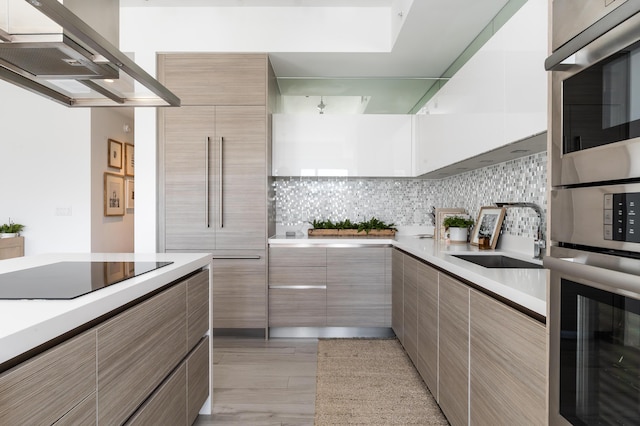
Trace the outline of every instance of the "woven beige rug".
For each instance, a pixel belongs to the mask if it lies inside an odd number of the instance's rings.
[[[320,339],[318,347],[318,356],[315,419],[315,426],[336,425],[449,425],[428,389],[420,377],[397,339]]]

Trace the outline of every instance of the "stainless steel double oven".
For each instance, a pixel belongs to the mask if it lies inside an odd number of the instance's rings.
[[[588,7],[574,0],[553,0],[553,52],[546,62],[547,69],[552,70],[550,146],[551,169],[550,230],[551,248],[544,264],[550,271],[548,319],[550,363],[549,420],[550,425],[595,425],[640,424],[640,12],[640,0],[591,0]]]

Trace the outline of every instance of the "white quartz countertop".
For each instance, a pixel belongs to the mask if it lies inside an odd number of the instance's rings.
[[[540,315],[546,318],[546,291],[547,273],[545,269],[513,268],[486,268],[452,256],[454,254],[472,254],[483,255],[500,254],[533,263],[542,264],[542,262],[531,257],[517,252],[501,250],[480,250],[475,246],[467,244],[454,244],[435,241],[431,238],[419,238],[415,236],[398,236],[394,239],[374,238],[309,238],[305,237],[291,238],[277,236],[268,240],[270,246],[286,246],[301,247],[317,245],[332,247],[342,247],[376,244],[385,244],[392,245],[454,275],[459,277]]]
[[[171,264],[76,298],[68,300],[0,300],[0,364],[44,343],[76,328],[180,278],[200,268],[210,266],[212,254],[177,253],[139,254],[110,254],[56,254],[22,257],[0,261],[0,274],[65,261],[171,261]]]

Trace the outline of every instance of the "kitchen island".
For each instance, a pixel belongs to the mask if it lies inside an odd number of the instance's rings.
[[[151,424],[159,418],[168,419],[174,424],[191,424],[210,393],[210,370],[209,307],[211,254],[53,254],[0,261],[0,273],[7,277],[15,277],[27,272],[58,265],[79,263],[119,265],[159,262],[162,266],[74,298],[61,300],[39,299],[0,300],[0,398],[9,404],[0,404],[0,424],[41,424],[112,423]]]

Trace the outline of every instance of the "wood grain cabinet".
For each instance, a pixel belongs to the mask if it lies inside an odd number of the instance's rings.
[[[389,327],[388,317],[388,311],[391,307],[389,288],[386,282],[385,257],[391,255],[391,249],[382,247],[360,247],[356,248],[327,248],[327,326],[368,327]]]
[[[164,208],[160,211],[163,218],[164,238],[163,245],[166,250],[199,250],[264,249],[267,235],[266,207],[267,203],[266,145],[267,121],[265,106],[183,106],[179,108],[162,109],[160,113],[164,148],[162,168]]]
[[[209,328],[209,270],[203,270],[187,280],[187,348],[193,348],[207,332]]]
[[[160,386],[143,405],[135,413],[124,425],[130,426],[159,425],[163,424],[172,425],[186,425],[187,421],[187,403],[186,364],[181,364]]]
[[[190,425],[196,420],[200,409],[205,402],[209,394],[209,351],[211,342],[208,336],[201,340],[189,355],[186,360],[187,400],[187,424]]]
[[[327,249],[314,247],[299,248],[277,247],[269,247],[269,326],[274,327],[304,326],[313,327],[324,327],[327,323],[326,294],[327,296],[326,267]]]
[[[182,283],[136,306],[108,321],[97,328],[98,408],[98,424],[123,423],[185,356],[187,352],[186,325],[186,285]]]
[[[446,275],[441,274],[439,288],[439,381],[438,402],[442,410],[452,425],[464,425],[468,424],[469,341],[469,287]]]
[[[209,393],[209,337],[203,337],[209,328],[209,271],[203,270],[140,303],[133,306],[88,330],[17,366],[0,374],[0,425],[81,425],[142,424],[164,424],[181,425],[192,424]]]
[[[518,424],[541,425],[546,424],[547,418],[546,378],[547,374],[546,334],[545,325],[479,292],[472,290],[470,303],[471,327],[470,354],[470,404],[471,418],[475,424]]]
[[[0,260],[24,256],[24,237],[15,237],[11,238],[4,238],[0,239]]]
[[[163,84],[176,94],[181,100],[181,105],[266,105],[268,63],[264,54],[255,54],[179,53],[177,54],[163,54],[158,57],[159,78]]]
[[[406,256],[397,250],[393,250],[392,255],[392,310],[391,321],[393,330],[400,342],[404,345],[404,298],[403,294],[404,286],[404,260]]]
[[[300,247],[271,247],[269,263],[269,327],[322,327],[326,326],[339,327],[389,327],[391,314],[391,249],[387,247],[354,247],[350,248]]]
[[[77,405],[60,419],[54,423],[54,426],[71,426],[84,425],[82,426],[96,425],[97,420],[96,418],[97,412],[96,395],[95,392]]]
[[[547,376],[546,329],[544,324],[489,296],[437,269],[398,250],[393,250],[393,328],[414,364],[449,421],[453,425],[482,424],[515,424],[546,425],[547,408],[546,387]],[[417,344],[414,344],[414,311],[417,312],[416,327]]]
[[[149,425],[192,425],[196,419],[200,408],[208,396],[208,370],[209,340],[206,336],[193,351],[169,376],[154,392],[125,424],[129,426],[138,425],[142,426]]]
[[[86,399],[95,394],[96,384],[96,335],[95,331],[90,331],[55,347],[5,372],[0,375],[0,425],[23,425],[52,424],[62,418],[65,414],[79,405]],[[80,407],[78,411],[87,412]]]
[[[411,257],[405,257],[403,268],[403,283],[404,315],[403,322],[404,346],[407,353],[415,365],[417,365],[418,326],[418,308],[419,310],[417,289],[418,277],[418,266],[419,262],[415,259]]]
[[[267,54],[199,53],[168,53],[158,55],[158,75],[161,82],[181,98],[181,108],[163,108],[159,110],[159,250],[170,252],[193,251],[214,253],[214,269],[213,328],[267,328],[267,265],[265,259],[269,230],[274,230],[273,197],[269,197],[271,161],[271,134],[270,119],[278,90]]]
[[[438,329],[439,325],[438,312],[438,304],[439,274],[437,270],[419,261],[417,274],[418,280],[417,288],[418,318],[418,329],[417,368],[434,397],[438,400]]]
[[[232,254],[215,254],[213,261],[213,290],[211,304],[213,311],[213,328],[267,328],[267,298],[266,275],[266,261],[264,251],[248,252],[239,251]]]

